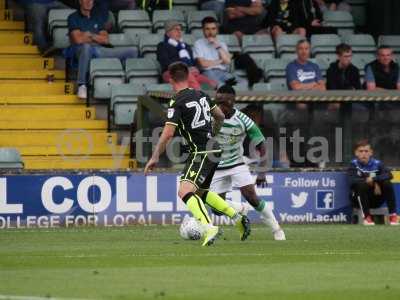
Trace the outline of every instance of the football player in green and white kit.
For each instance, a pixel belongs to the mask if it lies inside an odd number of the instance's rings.
[[[218,89],[216,97],[216,102],[225,115],[225,119],[219,133],[216,138],[222,150],[221,160],[215,173],[211,185],[211,190],[219,194],[225,199],[226,193],[232,191],[232,186],[240,188],[241,193],[251,206],[260,213],[262,221],[271,229],[275,240],[286,240],[285,234],[276,219],[271,209],[264,200],[261,200],[256,193],[255,184],[260,184],[265,183],[266,172],[266,151],[265,138],[256,124],[245,114],[234,108],[235,100],[235,91],[230,85],[224,85]],[[247,135],[251,141],[251,144],[256,146],[260,154],[260,171],[255,181],[248,168],[243,159],[243,141]],[[236,210],[245,213],[247,212],[246,205],[237,202],[227,201],[228,204]]]

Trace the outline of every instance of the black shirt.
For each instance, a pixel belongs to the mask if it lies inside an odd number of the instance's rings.
[[[207,94],[196,90],[187,88],[178,92],[171,100],[169,106],[166,124],[171,124],[177,126],[180,134],[186,141],[189,147],[189,152],[197,152],[219,150],[215,144],[211,142],[209,143],[212,137],[212,132],[211,111],[216,106]]]
[[[358,68],[351,64],[346,68],[344,69],[339,68],[339,62],[337,61],[330,64],[330,66],[327,71],[327,90],[357,90],[361,89],[360,75]]]

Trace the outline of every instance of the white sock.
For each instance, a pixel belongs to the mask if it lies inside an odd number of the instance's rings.
[[[273,213],[272,209],[263,201],[263,206],[262,210],[258,211],[261,215],[261,218],[263,222],[264,223],[272,229],[272,232],[274,232],[278,230],[280,230],[280,226]],[[261,206],[262,206],[261,202],[260,205]]]

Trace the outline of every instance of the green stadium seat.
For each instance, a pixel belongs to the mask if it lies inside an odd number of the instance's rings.
[[[138,46],[137,41],[129,35],[122,33],[112,33],[110,34],[109,35],[109,42],[113,47],[122,48],[135,48],[138,52]]]
[[[24,164],[22,160],[21,156],[18,150],[13,148],[0,148],[0,169],[22,169],[24,168]]]
[[[343,37],[343,42],[348,44],[352,46],[353,53],[353,57],[355,55],[360,56],[358,57],[364,56],[366,61],[367,60],[371,58],[375,56],[376,51],[376,47],[374,38],[370,35],[366,34],[355,34],[353,35],[348,35]]]
[[[165,22],[172,20],[176,21],[180,23],[184,31],[186,30],[186,24],[184,15],[182,11],[176,10],[155,10],[153,14],[153,32],[158,33],[164,33],[164,26]]]
[[[337,28],[339,35],[345,35],[354,33],[354,29],[355,25],[353,19],[353,17],[350,12],[344,11],[331,11],[329,10],[324,12],[323,17],[323,25],[326,26],[333,27]]]
[[[172,87],[169,83],[155,84],[149,83],[151,84],[146,84],[144,85],[147,92],[171,92],[173,91]]]
[[[270,35],[244,35],[242,41],[242,52],[250,54],[253,58],[257,58],[266,59],[275,57],[275,48],[272,40]]]
[[[394,53],[396,54],[400,54],[400,35],[380,35],[378,41],[378,46],[384,45],[389,46],[392,48]]]
[[[139,51],[141,55],[141,56],[146,57],[156,58],[156,54],[157,46],[160,42],[162,42],[164,37],[163,34],[148,34],[146,35],[142,35],[140,36],[139,45]]]
[[[264,76],[267,82],[277,81],[282,82],[282,79],[286,80],[286,68],[288,64],[289,64],[291,60],[287,59],[269,59],[265,61],[264,70]]]
[[[48,14],[48,30],[49,34],[53,41],[53,47],[60,49],[67,48],[70,44],[68,34],[68,24],[67,20],[69,15],[76,11],[73,9],[51,9]]]
[[[158,83],[159,78],[160,74],[160,67],[158,63],[155,59],[147,58],[134,58],[126,60],[126,76],[127,80],[131,83],[138,83],[142,84],[149,83]]]
[[[368,0],[347,0],[346,2],[351,5],[351,13],[353,17],[355,25],[358,26],[365,26],[367,23],[367,5]]]
[[[97,99],[111,99],[111,86],[119,84],[124,83],[125,78],[125,74],[120,60],[116,58],[96,58],[91,60],[90,67],[90,80],[93,90],[93,97]]]
[[[192,34],[196,33],[200,35],[202,34],[202,26],[201,22],[204,18],[209,16],[213,17],[217,19],[216,13],[213,11],[190,11],[188,14],[187,20],[188,28],[188,32],[192,33]]]
[[[152,25],[150,18],[147,12],[143,10],[120,10],[118,14],[118,25],[119,29],[123,32],[131,31],[137,34],[141,34],[151,33],[151,29]]]
[[[282,34],[277,38],[276,42],[276,46],[277,56],[284,59],[292,59],[297,56],[296,55],[296,46],[297,42],[303,39],[305,39],[301,36],[296,34]]]
[[[258,83],[254,84],[253,89],[253,91],[261,92],[274,91],[286,91],[288,90],[287,86],[285,82],[273,82],[271,83]]]
[[[376,59],[375,55],[371,54],[354,54],[352,59],[352,63],[359,69],[361,77],[365,75],[365,66],[369,63]]]
[[[239,42],[239,41],[235,35],[231,34],[221,34],[217,36],[219,37],[218,38],[221,42],[225,42],[228,48],[230,53],[237,52],[241,52],[241,48]]]
[[[336,46],[341,43],[341,40],[339,36],[334,34],[316,34],[311,36],[311,48],[312,56],[319,59],[324,59],[328,61],[336,60]]]
[[[146,90],[142,84],[134,84],[130,83],[128,84],[121,84],[112,86],[111,93],[110,111],[113,116],[113,124],[119,126],[129,125],[132,124],[134,116],[137,106],[138,97],[146,94]]]
[[[190,12],[197,11],[199,3],[198,0],[174,0],[173,3],[173,8],[177,10],[183,11],[185,14],[189,14]]]

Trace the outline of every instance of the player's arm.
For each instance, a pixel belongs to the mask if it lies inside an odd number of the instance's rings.
[[[266,179],[266,176],[268,164],[267,149],[265,141],[263,141],[256,146],[258,147],[256,147],[259,152],[260,156],[259,166],[259,170],[257,174],[256,184],[258,185],[264,183]]]
[[[225,116],[221,109],[216,105],[211,109],[211,114],[214,120],[213,125],[213,136],[216,136],[219,132],[225,119]]]
[[[171,139],[172,139],[175,133],[176,127],[175,125],[168,123],[166,123],[166,124],[156,146],[151,158],[148,163],[147,162],[144,172],[146,176],[150,171],[152,171],[156,164],[158,163],[160,155],[165,151],[166,147]]]

